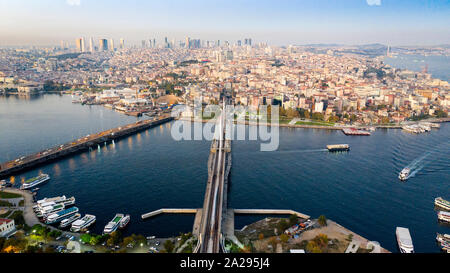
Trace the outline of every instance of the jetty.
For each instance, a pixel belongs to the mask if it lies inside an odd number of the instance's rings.
[[[129,136],[136,133],[165,123],[173,120],[174,118],[169,115],[163,115],[153,119],[149,119],[140,121],[101,132],[92,135],[88,135],[64,144],[53,147],[36,153],[21,157],[17,159],[6,162],[0,164],[0,178],[4,178],[11,175],[33,168],[39,165],[48,164],[48,163],[89,149],[93,147],[97,148],[101,144]]]

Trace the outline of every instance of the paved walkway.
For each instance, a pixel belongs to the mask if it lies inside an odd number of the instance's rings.
[[[7,188],[2,190],[5,192],[14,193],[22,195],[25,201],[24,202],[24,207],[23,212],[24,210],[23,216],[26,224],[31,227],[35,225],[36,224],[40,224],[40,222],[33,210],[33,196],[31,192],[14,188]]]

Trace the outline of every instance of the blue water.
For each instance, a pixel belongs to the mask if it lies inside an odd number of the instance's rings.
[[[446,81],[450,81],[450,56],[435,56],[413,55],[400,55],[395,58],[385,57],[384,62],[396,68],[406,69],[418,72],[422,71],[428,64],[428,72],[431,73],[432,77],[440,79]]]
[[[450,233],[450,227],[438,224],[433,202],[435,197],[441,196],[450,200],[450,124],[443,124],[441,128],[425,134],[413,135],[397,130],[378,130],[369,137],[348,137],[338,131],[280,128],[280,149],[275,152],[259,152],[259,142],[233,141],[233,165],[231,171],[229,206],[233,208],[289,208],[316,217],[322,214],[370,240],[379,241],[382,246],[396,252],[395,226],[409,227],[417,252],[439,252],[435,242],[436,232]],[[201,207],[207,178],[207,162],[210,143],[206,141],[190,141],[176,142],[171,138],[170,130],[173,123],[167,123],[92,151],[88,151],[27,172],[16,177],[18,185],[23,178],[34,176],[40,171],[50,174],[52,178],[48,183],[40,187],[38,198],[60,195],[75,196],[81,212],[97,215],[97,223],[93,228],[93,232],[101,232],[105,224],[118,212],[130,213],[133,219],[125,233],[141,233],[145,235],[168,236],[192,230],[194,216],[163,215],[146,221],[140,219],[141,214],[164,207],[189,208]],[[0,97],[0,159],[4,160],[59,143],[102,129],[119,126],[137,120],[101,107],[72,105],[70,96],[49,95],[31,100],[23,100],[13,97]],[[348,143],[351,147],[351,152],[334,154],[324,151],[326,144]],[[418,172],[406,182],[400,182],[397,178],[398,172],[407,165]],[[262,217],[236,217],[236,228],[240,228]]]

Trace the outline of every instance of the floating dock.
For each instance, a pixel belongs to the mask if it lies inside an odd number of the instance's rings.
[[[174,119],[169,115],[165,115],[156,119],[150,120],[142,120],[137,122],[112,129],[95,134],[86,136],[62,145],[57,146],[43,151],[0,164],[0,178],[4,178],[13,174],[21,172],[35,167],[39,165],[45,164],[82,151],[87,150],[92,147],[97,147],[101,144],[128,136],[143,130],[166,123]]]
[[[360,130],[355,128],[344,128],[342,130],[345,135],[352,135],[365,136],[369,136],[372,134],[369,132],[364,130]]]

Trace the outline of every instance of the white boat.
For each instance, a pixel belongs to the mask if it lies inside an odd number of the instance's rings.
[[[48,224],[54,224],[59,222],[72,216],[78,212],[80,210],[76,207],[72,207],[68,209],[67,209],[48,215],[45,219],[45,223]]]
[[[38,176],[27,180],[21,187],[22,190],[29,189],[47,181],[51,178],[50,177],[48,174],[42,174]]]
[[[119,228],[121,221],[124,217],[124,215],[122,214],[116,214],[112,220],[105,226],[103,233],[105,234],[109,234],[115,231]]]
[[[77,232],[85,230],[90,226],[96,221],[96,216],[87,214],[82,218],[73,222],[70,230],[73,232]]]
[[[62,203],[67,207],[75,204],[76,199],[72,196],[73,197],[67,198],[64,194],[63,196],[59,196],[51,198],[45,198],[36,202],[38,204],[32,208],[34,209],[35,208],[43,207],[45,203],[49,203],[49,202],[58,204],[61,203]]]
[[[408,228],[398,227],[397,226],[396,231],[397,242],[401,253],[414,253],[414,249],[413,244],[410,233]]]
[[[81,218],[81,214],[77,213],[76,214],[66,219],[62,220],[59,226],[60,228],[64,228],[68,226],[74,222],[75,221]]]
[[[441,210],[438,214],[438,220],[445,222],[450,223],[450,212],[442,211]]]
[[[55,213],[64,210],[65,208],[64,204],[54,204],[56,205],[52,205],[44,207],[36,213],[36,216],[39,217],[44,217],[44,218],[49,215],[53,213]]]
[[[450,243],[450,234],[441,234],[437,233],[436,240],[440,243]]]
[[[408,168],[404,168],[400,173],[398,177],[399,179],[403,181],[407,180],[410,173],[410,169]]]
[[[118,226],[122,229],[125,228],[128,224],[131,218],[130,215],[126,215],[126,216],[122,218],[120,222],[120,226]]]
[[[435,206],[438,207],[448,210],[450,210],[450,202],[446,200],[441,197],[437,197],[439,198],[435,198]]]

